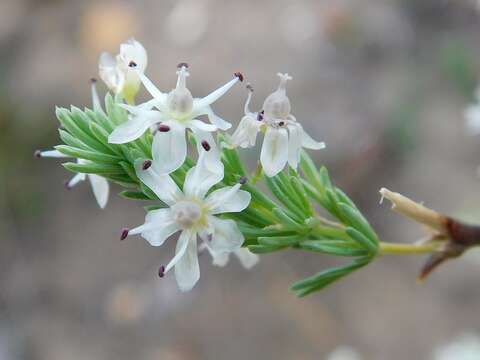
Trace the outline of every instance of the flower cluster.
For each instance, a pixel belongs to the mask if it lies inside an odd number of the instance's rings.
[[[186,85],[190,72],[188,63],[177,64],[177,85],[168,92],[163,92],[146,76],[147,54],[140,42],[131,39],[120,46],[120,53],[115,57],[104,52],[99,59],[99,75],[114,96],[107,94],[104,107],[100,102],[95,85],[92,80],[92,109],[57,109],[57,116],[61,124],[59,134],[64,144],[56,146],[54,150],[36,151],[37,157],[69,157],[77,160],[62,165],[77,175],[66,183],[69,189],[81,180],[89,179],[100,208],[106,207],[110,181],[127,188],[119,194],[128,199],[157,201],[155,205],[148,206],[144,224],[131,228],[124,228],[121,233],[121,240],[139,234],[152,246],[161,246],[174,234],[179,233],[174,257],[159,269],[159,276],[163,277],[173,268],[180,291],[189,291],[200,279],[198,253],[206,251],[211,255],[215,266],[225,266],[232,252],[246,269],[258,263],[258,255],[291,247],[304,250],[354,258],[353,262],[343,267],[326,271],[296,283],[292,289],[302,296],[318,290],[370,262],[378,252],[378,237],[350,199],[339,189],[333,186],[324,167],[318,170],[303,149],[321,150],[326,144],[312,139],[292,114],[286,87],[291,75],[279,73],[280,83],[277,89],[267,96],[260,111],[252,112],[249,107],[254,87],[247,85],[248,95],[243,116],[232,134],[225,133],[233,126],[213,112],[212,105],[245,77],[237,71],[230,80],[204,97],[194,97]],[[253,147],[259,132],[264,134],[259,166],[251,175],[246,171],[237,150]],[[336,223],[325,219],[315,212],[312,199],[342,223]],[[135,103],[141,85],[152,98],[142,103]],[[272,199],[255,185],[261,178],[276,200]],[[189,154],[188,143],[194,145],[196,162]]]

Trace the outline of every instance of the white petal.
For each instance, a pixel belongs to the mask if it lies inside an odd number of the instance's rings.
[[[185,132],[185,128],[181,125],[174,122],[164,122],[164,124],[170,127],[170,130],[166,132],[161,132],[159,131],[155,134],[152,145],[152,153],[153,161],[152,168],[159,174],[168,174],[178,169],[185,161],[187,153],[187,146]]]
[[[211,241],[207,242],[207,246],[211,248],[215,252],[231,252],[236,250],[240,248],[244,241],[244,236],[240,231],[235,221],[230,219],[220,219],[214,216],[208,216],[208,221],[214,229],[212,234]]]
[[[77,173],[75,176],[68,181],[67,186],[69,188],[71,188],[78,184],[80,182],[85,180],[87,175],[88,174],[82,173]]]
[[[135,166],[136,173],[139,179],[158,196],[159,199],[168,205],[172,205],[176,203],[178,199],[182,197],[183,195],[181,191],[176,184],[169,175],[165,174],[160,174],[156,173],[152,166],[146,170],[143,170],[143,161],[139,159],[136,161]]]
[[[205,165],[209,171],[216,173],[223,173],[223,163],[221,162],[220,153],[217,146],[215,141],[211,133],[200,129],[192,125],[191,130],[194,132],[198,154],[205,153],[204,156]],[[210,150],[206,151],[202,144],[205,142],[209,144]]]
[[[191,290],[198,281],[200,277],[200,272],[198,260],[197,241],[196,233],[189,233],[183,231],[181,237],[186,233],[185,237],[190,236],[187,240],[187,247],[185,251],[182,247],[184,244],[179,241],[177,244],[177,252],[181,254],[183,249],[183,255],[178,260],[175,264],[175,276],[179,289],[184,292]]]
[[[167,95],[159,90],[144,74],[139,72],[138,75],[141,81],[149,93],[158,101],[158,105],[163,109],[164,108],[166,103]]]
[[[209,132],[213,132],[217,130],[217,127],[214,125],[205,123],[199,120],[195,119],[194,119],[190,121],[189,122],[189,126],[194,127],[203,131]]]
[[[215,125],[218,129],[223,130],[228,130],[232,125],[228,122],[221,118],[215,114],[210,106],[206,106],[198,113],[194,113],[194,117],[196,117],[202,115],[207,115],[209,120],[211,124]],[[198,100],[199,99],[195,99],[194,101]]]
[[[130,142],[140,137],[152,125],[162,121],[163,118],[160,112],[156,111],[143,111],[138,113],[138,115],[132,115],[127,122],[123,123],[116,127],[112,133],[110,134],[108,139],[109,143],[117,144],[121,144]]]
[[[221,181],[224,175],[223,170],[223,163],[220,171],[212,171],[212,167],[207,166],[207,159],[208,155],[206,151],[201,151],[196,165],[190,169],[187,173],[184,184],[184,193],[188,196],[194,196],[203,199],[205,195],[211,187]]]
[[[235,77],[235,78],[219,88],[208,95],[200,99],[194,99],[193,112],[196,113],[206,111],[205,107],[210,105],[220,98],[222,96],[234,85],[239,81],[239,77]]]
[[[124,103],[118,104],[118,105],[123,108],[130,112],[131,114],[136,115],[143,113],[145,111],[151,110],[157,105],[158,101],[156,99],[152,99],[148,101],[137,105],[133,105],[123,104]]]
[[[473,135],[477,135],[480,134],[480,106],[478,105],[472,105],[466,109],[464,115],[466,119],[466,123],[468,132]]]
[[[258,255],[251,252],[247,249],[247,248],[243,247],[234,252],[237,257],[244,268],[249,269],[251,268],[258,263],[259,259]]]
[[[264,171],[267,176],[272,177],[279,173],[284,168],[288,158],[288,135],[286,129],[276,129],[268,127],[266,131],[264,141],[262,146],[260,159]]]
[[[288,126],[289,135],[288,148],[288,163],[293,169],[297,169],[300,160],[301,142],[301,133],[302,129],[298,123],[295,123]]]
[[[141,234],[141,236],[145,239],[153,246],[161,246],[165,241],[169,237],[181,229],[172,218],[170,209],[156,209],[148,212],[145,219],[145,223],[142,225],[129,231],[129,235]]]
[[[228,252],[214,252],[207,247],[212,257],[212,264],[216,266],[222,267],[226,266],[229,261],[230,253]]]
[[[255,119],[250,115],[245,115],[241,120],[237,128],[232,136],[232,143],[235,147],[238,146],[242,148],[246,148],[254,146],[256,142],[256,138],[261,126],[262,122]]]
[[[325,143],[323,142],[318,142],[311,138],[303,129],[299,123],[298,126],[300,126],[301,132],[301,136],[302,146],[305,148],[315,150],[319,150],[325,148]]]
[[[133,39],[131,39],[126,42],[120,45],[120,57],[126,66],[128,67],[131,61],[135,62],[136,68],[143,72],[144,72],[148,62],[147,53],[145,49],[141,43]]]
[[[61,158],[69,158],[72,156],[68,156],[64,154],[57,150],[48,150],[46,151],[42,151],[39,153],[40,157]]]
[[[243,210],[247,207],[251,199],[251,195],[248,191],[240,190],[240,184],[236,184],[235,186],[231,186],[222,188],[214,191],[206,198],[206,202],[210,209],[210,214],[215,214],[231,212],[239,212]]]
[[[119,93],[122,89],[124,85],[125,79],[125,75],[123,72],[119,71],[116,65],[116,61],[111,54],[105,52],[100,55],[99,62],[99,75],[103,82],[104,81],[108,88],[112,90],[116,93]]]
[[[171,270],[177,263],[184,254],[189,244],[190,238],[194,236],[196,237],[196,233],[189,230],[183,230],[180,234],[176,244],[175,255],[170,261],[165,268],[165,273]]]
[[[90,181],[93,192],[99,206],[103,209],[106,205],[108,200],[109,194],[109,186],[108,181],[104,178],[95,174],[89,174],[88,177]]]

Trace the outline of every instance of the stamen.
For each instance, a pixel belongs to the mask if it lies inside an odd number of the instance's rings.
[[[120,241],[121,239],[121,241],[126,239],[126,238],[129,234],[129,229],[127,228],[123,228],[121,232]]]
[[[244,185],[247,181],[248,180],[247,177],[243,176],[242,175],[239,179],[239,184]]]
[[[38,149],[34,151],[34,157],[39,158],[43,157],[41,155],[41,150],[38,150]]]
[[[158,131],[162,132],[166,132],[170,131],[170,127],[168,125],[164,124],[159,124],[158,127]]]
[[[146,170],[151,167],[152,163],[152,161],[150,160],[146,160],[143,162],[142,169],[145,170]]]
[[[202,147],[207,151],[210,151],[211,147],[209,143],[205,140],[204,139],[201,143]]]
[[[95,78],[91,78],[90,81],[92,83],[96,83],[97,81],[97,79]]]
[[[234,75],[236,77],[241,81],[239,82],[243,82],[244,78],[243,74],[239,72],[235,72]]]
[[[246,102],[244,107],[244,111],[245,115],[247,115],[251,113],[249,107],[253,93],[254,90],[251,84],[249,83],[247,83],[246,87],[248,91],[248,94]]]
[[[65,180],[64,182],[64,186],[66,190],[71,190],[72,188],[72,186],[70,184],[70,180]]]
[[[179,69],[183,68],[183,67],[187,69],[189,68],[189,64],[185,62],[182,62],[178,64],[177,67]]]
[[[261,113],[260,111],[257,115],[257,119],[258,121],[262,121],[263,119],[263,110]]]
[[[137,67],[137,63],[133,62],[135,61],[129,61],[131,62],[127,65],[131,68],[133,68]]]
[[[165,267],[166,266],[162,265],[159,268],[158,275],[161,279],[162,278],[165,276]]]
[[[281,127],[285,125],[285,122],[283,121],[281,121],[277,124]]]
[[[247,83],[246,87],[248,91],[253,92],[254,90],[253,86],[249,83]]]

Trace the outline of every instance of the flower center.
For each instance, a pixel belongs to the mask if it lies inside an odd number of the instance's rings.
[[[176,88],[171,91],[168,95],[167,102],[168,107],[171,113],[174,118],[181,119],[185,117],[190,114],[193,108],[193,97],[191,93],[186,86],[186,79],[189,75],[187,68],[185,64],[179,64],[181,65],[177,73],[178,76]]]
[[[264,102],[263,107],[264,112],[266,117],[276,119],[286,119],[290,115],[291,107],[289,99],[286,94],[286,82],[292,78],[287,74],[277,74],[280,78],[280,83],[278,89],[267,97]]]
[[[180,201],[171,207],[173,218],[177,224],[184,228],[190,228],[196,225],[200,220],[202,216],[202,210],[200,206],[196,203],[191,201]]]

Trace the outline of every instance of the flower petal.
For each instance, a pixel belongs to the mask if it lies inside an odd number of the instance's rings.
[[[248,191],[240,190],[240,184],[235,184],[237,185],[222,188],[214,191],[206,198],[206,202],[210,209],[210,214],[215,214],[233,212],[239,212],[245,209],[249,204],[251,200],[251,195]]]
[[[144,74],[139,71],[138,72],[138,76],[148,92],[158,101],[158,105],[160,110],[164,109],[166,105],[167,95],[167,94],[160,91]]]
[[[185,128],[181,125],[175,122],[163,122],[171,129],[166,132],[161,132],[159,131],[155,134],[152,145],[152,153],[153,161],[152,168],[159,174],[168,174],[178,169],[185,161],[187,153],[187,146],[185,134]]]
[[[244,148],[253,147],[255,144],[257,135],[260,130],[261,122],[255,119],[250,115],[245,115],[241,120],[237,128],[232,136],[232,143],[235,147],[240,146],[238,147]]]
[[[218,130],[218,129],[215,125],[209,124],[206,123],[197,119],[193,119],[188,123],[190,127],[194,128],[207,132],[213,132]]]
[[[221,181],[224,175],[223,169],[223,165],[221,162],[220,172],[217,168],[213,168],[213,172],[211,166],[207,166],[208,161],[207,157],[210,155],[204,150],[200,152],[197,164],[188,171],[184,183],[184,193],[188,196],[194,196],[203,199],[211,187]]]
[[[148,60],[147,53],[145,49],[141,43],[132,38],[125,42],[120,45],[120,51],[119,58],[123,61],[124,65],[128,67],[131,61],[135,62],[136,68],[143,72],[144,72],[147,66]]]
[[[214,252],[231,252],[236,250],[240,248],[244,241],[244,237],[237,225],[235,221],[230,219],[220,219],[214,216],[208,216],[208,220],[209,224],[213,227],[213,233],[211,239],[211,241],[207,242],[207,246]]]
[[[145,219],[145,223],[142,225],[129,231],[129,235],[134,235],[139,234],[153,246],[161,246],[165,241],[168,238],[181,229],[172,218],[170,209],[156,209],[148,212]]]
[[[300,131],[302,144],[303,147],[308,149],[317,150],[324,149],[326,146],[324,142],[319,142],[311,138],[303,129],[300,124],[297,125],[300,127]]]
[[[183,231],[177,243],[175,258],[166,266],[166,272],[174,263],[175,267],[175,276],[179,289],[184,292],[191,290],[198,281],[200,277],[200,272],[198,260],[197,243],[197,238],[196,233],[188,231]]]
[[[117,144],[121,144],[130,142],[138,138],[152,125],[162,121],[163,117],[161,113],[157,111],[141,111],[136,115],[132,115],[127,122],[121,124],[115,128],[113,132],[109,135],[108,139],[109,143]]]
[[[286,129],[276,129],[268,127],[266,131],[264,141],[262,146],[260,159],[264,171],[267,176],[272,177],[279,173],[284,168],[288,158],[288,135]]]
[[[231,80],[227,83],[214,91],[208,95],[200,99],[194,99],[193,110],[194,113],[205,112],[205,107],[210,105],[220,98],[222,96],[234,85],[239,81],[239,77],[235,77],[235,78]]]
[[[119,71],[116,65],[116,61],[111,54],[104,52],[100,55],[99,62],[99,75],[102,80],[106,84],[108,88],[112,90],[116,93],[119,93],[122,89],[124,85],[125,81],[125,76],[123,72]]]
[[[68,156],[64,154],[57,150],[45,150],[47,151],[42,151],[37,154],[41,157],[60,158],[69,158],[72,156]]]
[[[480,134],[480,106],[476,104],[476,105],[469,106],[464,112],[464,116],[466,120],[467,131],[472,135],[476,135]]]
[[[217,173],[223,173],[223,163],[221,162],[220,153],[217,146],[215,141],[211,133],[200,129],[192,125],[191,129],[194,133],[196,141],[196,146],[199,154],[205,151],[205,164],[210,171]],[[208,152],[205,146],[208,146]]]
[[[222,130],[226,130],[230,129],[232,125],[228,122],[221,118],[215,114],[210,106],[205,106],[205,107],[201,109],[200,113],[194,113],[194,114],[193,118],[201,115],[207,115],[209,120],[211,124],[215,125],[218,129]],[[193,101],[198,100],[197,98]]]
[[[244,268],[249,269],[251,268],[258,263],[259,259],[259,255],[250,252],[247,248],[243,247],[234,252],[237,257]]]
[[[289,135],[288,142],[288,163],[293,169],[297,169],[300,160],[301,142],[301,131],[302,131],[301,127],[298,123],[294,123],[288,126]]]
[[[143,160],[140,159],[135,162],[135,167],[136,173],[139,179],[158,196],[159,199],[165,203],[170,206],[176,203],[178,199],[182,197],[183,195],[181,191],[176,184],[169,175],[165,174],[159,174],[153,169],[153,165],[149,168],[145,170],[143,168]]]
[[[106,205],[108,200],[109,194],[109,186],[108,181],[104,178],[95,174],[89,174],[88,177],[90,181],[93,192],[99,206],[103,209]]]
[[[78,184],[80,182],[86,180],[86,178],[87,174],[83,173],[78,173],[68,181],[66,185],[68,187],[66,188],[71,188]]]

